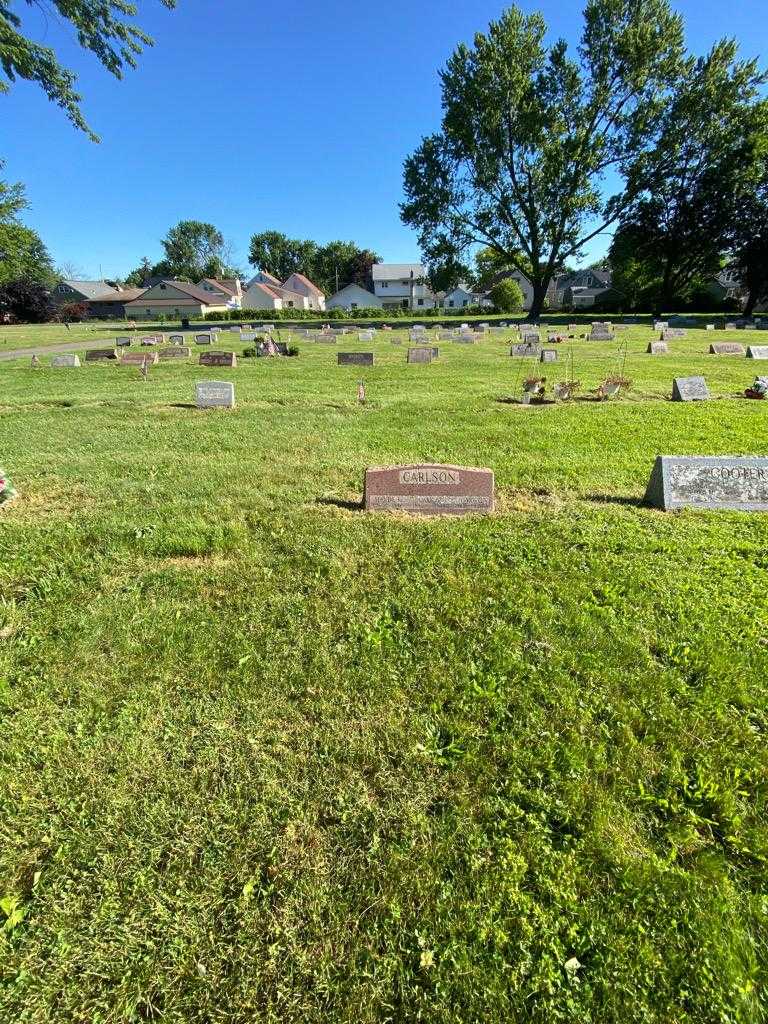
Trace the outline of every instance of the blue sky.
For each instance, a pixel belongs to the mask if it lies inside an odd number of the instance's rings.
[[[118,82],[77,46],[70,28],[19,2],[34,38],[56,48],[65,64],[77,71],[87,119],[103,141],[93,145],[37,88],[22,82],[0,99],[1,155],[6,159],[5,178],[25,182],[32,208],[24,219],[43,236],[57,263],[71,262],[89,277],[127,274],[145,254],[154,260],[162,256],[160,237],[179,219],[193,218],[215,223],[233,245],[238,262],[246,267],[249,235],[267,228],[314,240],[351,239],[393,262],[419,259],[416,236],[399,222],[403,158],[440,123],[439,71],[459,41],[468,41],[507,5],[481,0],[468,5],[392,0],[372,6],[340,0],[265,5],[244,0],[182,0],[172,13],[153,0],[142,0],[139,20],[157,43],[140,58],[139,68]],[[678,0],[675,7],[686,16],[689,47],[701,53],[723,34],[738,37],[745,55],[768,58],[768,23],[765,0]],[[574,0],[521,0],[525,10],[542,10],[554,35],[577,40],[583,4]],[[596,241],[587,253],[593,258],[603,253],[608,240]]]

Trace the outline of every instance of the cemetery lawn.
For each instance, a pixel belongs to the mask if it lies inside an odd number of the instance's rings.
[[[0,511],[0,1018],[20,1024],[124,1022],[322,1024],[523,1022],[597,1024],[749,1024],[767,1020],[768,516],[756,513],[652,510],[641,504],[655,454],[767,454],[768,403],[737,398],[766,364],[705,354],[712,339],[760,344],[762,335],[691,332],[665,356],[645,355],[650,328],[633,328],[626,364],[613,343],[573,342],[574,374],[584,385],[579,402],[528,409],[504,401],[539,364],[508,358],[509,338],[468,346],[441,342],[438,363],[407,366],[404,346],[303,343],[299,359],[245,360],[230,370],[167,363],[153,368],[144,384],[137,369],[89,363],[78,370],[29,369],[28,360],[1,365],[0,460],[21,496]],[[419,460],[493,468],[498,507],[493,516],[429,520],[359,511],[364,467]],[[234,380],[236,410],[194,410],[194,382]],[[714,400],[688,404],[668,402],[673,376],[704,372]],[[635,387],[621,400],[598,404],[587,394],[607,373],[624,371]],[[336,367],[336,352],[368,349],[377,353],[374,368]],[[566,375],[567,345],[544,370],[550,381]],[[361,375],[369,392],[364,408],[354,400]]]

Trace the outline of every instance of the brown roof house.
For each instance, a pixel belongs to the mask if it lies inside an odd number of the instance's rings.
[[[248,284],[242,298],[242,309],[280,309],[325,310],[325,296],[316,286],[303,275],[297,273],[292,275],[282,284],[270,274],[262,271],[257,274]]]
[[[125,304],[126,315],[135,319],[151,319],[161,315],[170,316],[174,318],[202,318],[206,313],[219,312],[225,314],[233,306],[221,290],[205,290],[198,286],[183,282],[171,280],[163,280],[144,290],[140,296]]]
[[[126,315],[126,304],[140,297],[144,292],[145,288],[123,288],[118,286],[94,297],[86,301],[89,317],[99,319],[124,319]]]

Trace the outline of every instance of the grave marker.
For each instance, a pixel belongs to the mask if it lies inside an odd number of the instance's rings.
[[[211,345],[213,342],[213,337],[211,333],[201,333],[194,336],[195,343],[198,345]]]
[[[659,341],[651,341],[648,345],[646,352],[649,354],[667,354],[669,350],[666,341],[661,340]]]
[[[661,340],[666,341],[678,339],[686,337],[686,331],[682,328],[667,328],[662,331],[662,336]]]
[[[233,368],[238,366],[235,352],[212,352],[201,353],[198,364],[205,366],[221,366]]]
[[[113,361],[117,360],[117,352],[113,349],[93,349],[87,351],[85,355],[86,362],[103,361]]]
[[[153,365],[157,364],[159,357],[158,352],[148,353],[143,353],[138,350],[133,352],[126,352],[121,358],[120,363],[126,365],[132,365],[141,366],[145,364],[149,365]]]
[[[365,365],[370,366],[374,365],[374,352],[339,352],[337,355],[337,365]]]
[[[710,398],[710,393],[704,377],[702,376],[693,376],[682,378],[675,378],[673,384],[672,401],[695,401],[706,400]]]
[[[176,346],[163,350],[159,354],[160,361],[180,360],[187,359],[191,356],[191,348],[188,346]]]
[[[558,360],[558,351],[554,349],[542,349],[540,356],[540,362],[545,363],[551,363]]]
[[[388,467],[370,467],[365,472],[364,506],[367,511],[404,511],[428,515],[461,515],[492,512],[494,505],[494,475],[490,469],[433,464],[419,464]]]
[[[198,408],[235,408],[235,391],[234,384],[229,382],[212,382],[201,382],[196,384],[196,404]]]
[[[519,343],[512,345],[510,352],[510,357],[534,357],[539,356],[541,350],[538,344]]]
[[[609,328],[602,324],[592,324],[589,340],[592,341],[610,341],[614,340],[614,333]]]
[[[723,355],[732,355],[745,356],[745,350],[743,344],[732,342],[711,343],[709,350],[710,354]]]
[[[432,362],[432,352],[430,348],[422,347],[415,348],[409,348],[407,354],[407,363],[418,363],[427,364]]]
[[[768,511],[768,457],[708,456],[657,456],[645,496],[646,503],[665,510],[684,507],[752,511]]]
[[[115,339],[115,343],[117,347],[130,347],[134,339],[131,337],[119,337]]]
[[[747,348],[747,358],[749,358],[761,360],[768,359],[768,346],[756,346],[752,345]]]
[[[78,355],[73,353],[65,354],[54,356],[51,362],[51,368],[79,368],[81,365]]]
[[[185,343],[185,336],[182,334],[170,334],[167,339],[169,344],[175,346],[183,346]]]

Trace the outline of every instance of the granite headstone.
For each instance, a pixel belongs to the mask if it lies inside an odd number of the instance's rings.
[[[713,456],[657,456],[645,496],[646,503],[665,510],[684,507],[752,511],[768,511],[768,457]]]
[[[403,511],[428,515],[463,515],[471,513],[490,513],[494,506],[494,475],[490,469],[433,464],[418,464],[389,467],[375,467],[367,469],[365,475],[364,506],[367,511]]]

